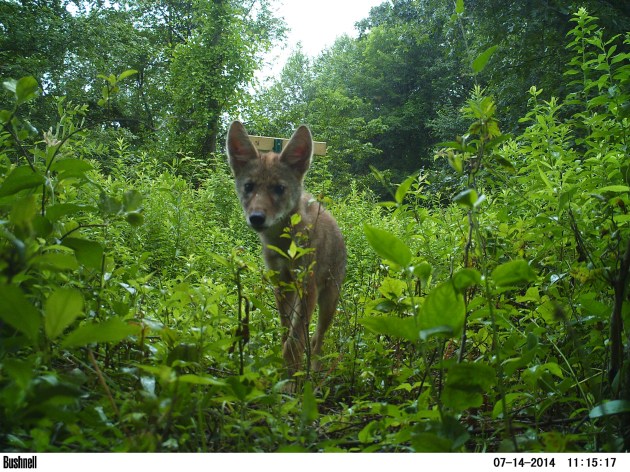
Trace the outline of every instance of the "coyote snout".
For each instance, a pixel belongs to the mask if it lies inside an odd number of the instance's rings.
[[[299,127],[281,153],[259,153],[240,122],[236,121],[230,125],[227,140],[228,160],[235,178],[236,188],[248,225],[259,234],[263,247],[263,256],[267,267],[275,272],[275,296],[283,330],[283,355],[290,375],[300,370],[304,352],[310,348],[312,369],[318,370],[324,335],[332,320],[338,303],[341,284],[345,275],[346,251],[341,233],[333,217],[310,195],[302,192],[303,179],[310,165],[313,147],[311,133],[306,126]],[[309,344],[309,325],[316,303],[320,306],[316,330]],[[292,241],[306,250],[293,259],[287,253]],[[298,222],[291,225],[291,216],[299,214]]]

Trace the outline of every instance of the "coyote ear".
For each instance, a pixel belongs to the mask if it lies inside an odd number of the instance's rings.
[[[295,132],[281,153],[280,159],[288,164],[301,175],[303,176],[309,168],[313,150],[313,145],[311,133],[308,127],[302,124]]]
[[[239,170],[251,160],[258,158],[258,153],[254,145],[251,141],[243,124],[238,121],[234,121],[230,126],[228,132],[226,145],[229,165],[235,171]]]

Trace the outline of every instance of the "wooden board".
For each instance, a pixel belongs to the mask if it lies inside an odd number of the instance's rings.
[[[249,137],[259,151],[267,152],[274,150],[274,145],[277,139],[281,141],[282,149],[285,147],[289,140],[290,139],[275,138],[271,137],[259,136],[255,136],[249,135]],[[313,141],[313,154],[315,155],[322,156],[326,155],[326,142],[319,142]]]

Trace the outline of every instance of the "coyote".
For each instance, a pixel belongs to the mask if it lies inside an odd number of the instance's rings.
[[[310,130],[305,126],[299,127],[281,152],[259,153],[240,122],[236,121],[230,125],[227,138],[228,161],[234,175],[236,188],[248,225],[259,234],[262,243],[265,265],[274,273],[275,297],[283,330],[283,356],[290,376],[301,369],[304,351],[310,347],[311,369],[320,370],[320,356],[325,333],[332,321],[339,299],[340,287],[345,275],[346,261],[346,250],[342,235],[334,218],[311,195],[302,192],[303,179],[309,167],[313,148]],[[309,345],[309,324],[317,301],[319,308],[317,327]],[[292,243],[302,248],[296,257],[288,257]]]

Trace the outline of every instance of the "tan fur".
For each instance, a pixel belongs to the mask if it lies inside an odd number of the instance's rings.
[[[234,175],[237,192],[248,224],[259,234],[263,247],[263,256],[267,267],[275,272],[275,295],[283,329],[283,356],[290,375],[301,369],[304,352],[308,346],[311,350],[312,368],[318,370],[324,335],[331,323],[339,300],[340,287],[345,275],[346,250],[342,235],[333,217],[310,195],[302,191],[303,178],[310,164],[312,152],[312,137],[307,127],[301,125],[281,153],[259,153],[249,138],[243,125],[236,121],[230,127],[227,140],[228,160]],[[302,248],[314,249],[305,256],[292,259],[285,257],[269,246],[277,247],[286,255],[292,241]],[[319,316],[315,333],[309,345],[309,324],[317,301],[319,305]],[[287,237],[286,230],[290,226],[291,216],[298,213],[302,220],[291,229],[291,237]]]

